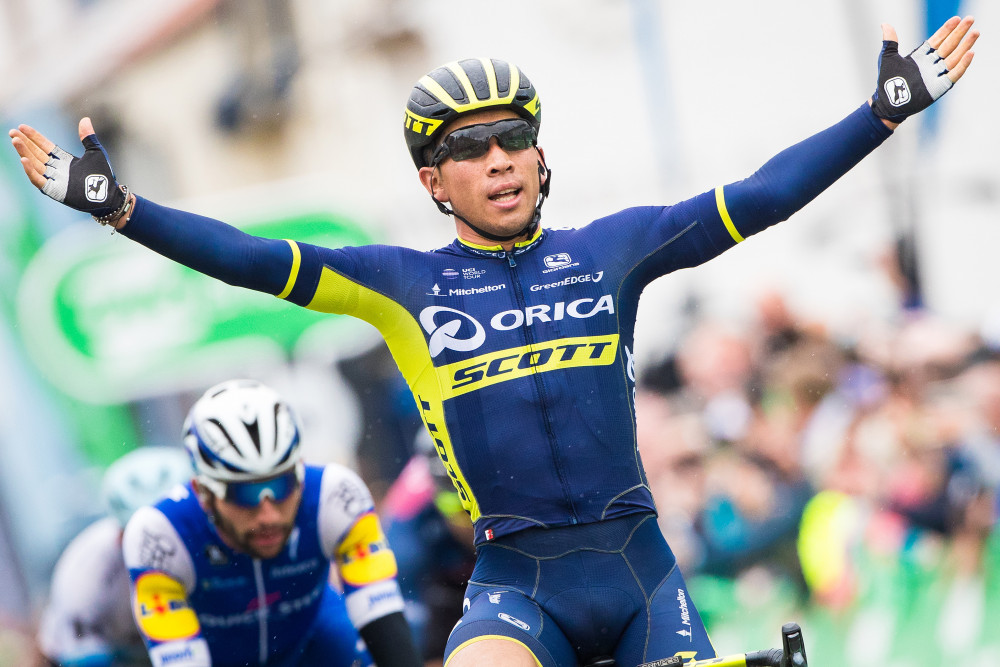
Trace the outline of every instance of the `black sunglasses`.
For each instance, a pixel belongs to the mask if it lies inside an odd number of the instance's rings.
[[[532,147],[536,144],[537,132],[525,119],[506,119],[493,122],[467,126],[456,130],[447,135],[432,155],[431,165],[435,167],[448,157],[456,161],[466,160],[481,157],[489,151],[490,142],[495,136],[499,146],[506,151],[521,151]]]

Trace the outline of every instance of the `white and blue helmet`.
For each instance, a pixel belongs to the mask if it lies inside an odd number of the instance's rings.
[[[192,462],[197,480],[217,495],[224,495],[225,484],[258,480],[275,476],[294,468],[301,462],[299,423],[289,405],[272,389],[254,380],[239,379],[223,382],[207,390],[189,411],[184,427],[183,440]]]
[[[108,510],[123,528],[135,511],[143,506],[152,504],[177,485],[186,483],[193,476],[190,459],[183,449],[171,447],[159,447],[151,446],[138,448],[114,461],[105,471],[102,482],[101,495]]]

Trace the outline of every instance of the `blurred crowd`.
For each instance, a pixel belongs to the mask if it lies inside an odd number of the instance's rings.
[[[639,447],[659,509],[661,526],[690,581],[692,594],[721,653],[732,653],[779,644],[781,623],[794,620],[802,624],[807,648],[824,664],[884,665],[1000,664],[1000,639],[992,629],[1000,618],[1000,546],[996,529],[1000,483],[1000,349],[977,331],[964,330],[919,307],[902,308],[898,321],[852,333],[848,341],[794,315],[778,293],[761,296],[752,325],[739,330],[701,319],[673,352],[640,378],[636,399]]]

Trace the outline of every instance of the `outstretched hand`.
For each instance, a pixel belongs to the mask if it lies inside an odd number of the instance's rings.
[[[898,39],[895,29],[889,24],[882,24],[883,48],[880,54],[877,87],[871,101],[874,112],[892,127],[908,117],[926,108],[945,93],[965,74],[974,56],[972,48],[981,33],[971,30],[975,18],[971,17],[954,17],[945,22],[931,37],[904,57],[898,54]]]
[[[955,84],[964,74],[973,60],[974,53],[971,49],[980,35],[979,31],[970,31],[975,19],[969,16],[962,19],[954,17],[945,22],[926,42],[935,49],[940,57],[944,59],[944,63],[947,70],[947,77]],[[898,41],[894,28],[888,24],[883,24],[883,39]]]
[[[31,126],[22,124],[9,132],[12,144],[19,155],[22,167],[31,183],[49,197],[72,208],[92,215],[102,222],[109,222],[109,216],[114,217],[127,211],[127,193],[117,182],[107,154],[96,135],[91,120],[85,117],[80,122],[78,128],[79,136],[85,150],[82,157],[77,157],[64,150]]]

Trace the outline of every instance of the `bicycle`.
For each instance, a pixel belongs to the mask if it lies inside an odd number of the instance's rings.
[[[638,667],[808,667],[802,631],[797,623],[792,622],[782,625],[782,649],[775,648],[686,662],[679,655],[644,663]],[[602,657],[587,663],[584,667],[616,667],[615,659]]]

